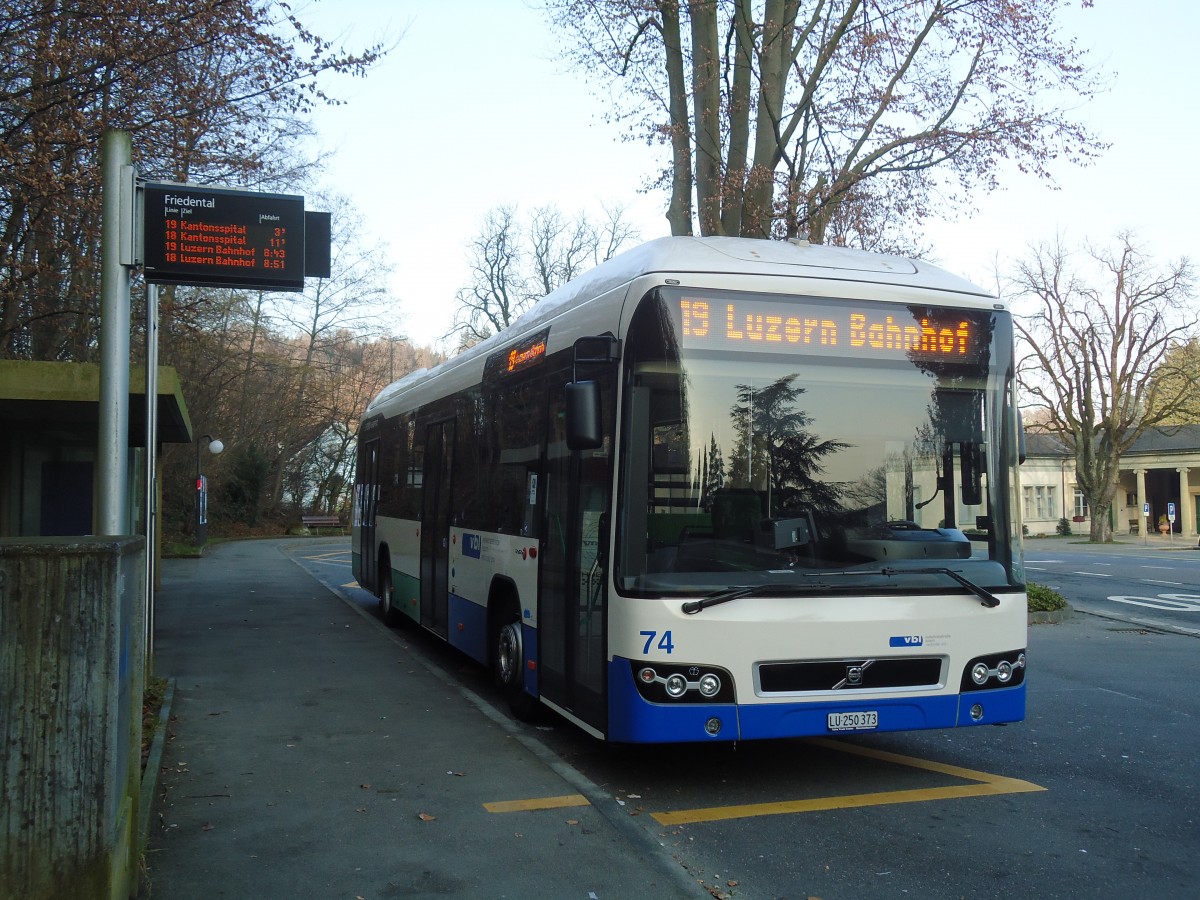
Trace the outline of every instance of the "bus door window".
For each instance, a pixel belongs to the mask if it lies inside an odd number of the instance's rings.
[[[379,495],[379,461],[381,441],[376,439],[366,443],[363,451],[362,464],[363,480],[358,486],[358,502],[355,515],[359,529],[359,552],[362,560],[361,567],[361,578],[368,589],[377,588],[376,555],[376,519]]]
[[[571,452],[566,439],[563,386],[570,376],[566,374],[550,391],[544,470],[542,480],[545,521],[540,557],[541,577],[539,596],[539,656],[540,686],[543,696],[591,724],[604,728],[604,690],[606,681],[607,517],[609,498],[613,394],[611,377],[602,380],[603,440],[599,448]]]
[[[453,419],[428,425],[426,434],[423,494],[421,579],[422,589],[422,623],[438,634],[445,636],[447,632],[448,612],[447,607],[450,517],[455,425]]]

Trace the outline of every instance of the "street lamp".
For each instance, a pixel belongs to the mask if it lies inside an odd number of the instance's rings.
[[[195,541],[195,547],[203,547],[207,537],[207,478],[202,474],[201,463],[201,453],[202,445],[205,440],[209,440],[208,449],[213,456],[219,454],[225,449],[222,441],[213,438],[211,434],[206,434],[197,439],[196,450],[196,458]]]

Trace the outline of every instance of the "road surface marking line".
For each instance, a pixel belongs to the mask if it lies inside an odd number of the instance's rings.
[[[483,807],[489,812],[498,813],[551,809],[585,806],[590,806],[588,799],[580,794],[562,796],[484,803]]]
[[[1183,586],[1184,583],[1169,581],[1149,579],[1143,579],[1144,583],[1165,585],[1170,586]]]
[[[1110,578],[1114,577],[1113,575],[1104,573],[1098,573],[1079,571],[1072,573],[1073,574],[1093,577]]]
[[[652,818],[661,825],[680,825],[779,814],[790,814],[893,804],[1042,791],[1047,789],[1030,782],[875,749],[848,745],[825,739],[813,739],[807,742],[826,748],[947,775],[974,782],[974,784],[850,795],[689,810],[652,814]]]
[[[342,585],[340,587],[347,588],[358,588],[360,587],[359,583],[355,580]]]

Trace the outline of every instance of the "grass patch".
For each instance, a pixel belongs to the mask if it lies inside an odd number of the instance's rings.
[[[1029,612],[1050,612],[1065,609],[1068,605],[1066,599],[1058,592],[1048,587],[1031,582],[1027,583],[1028,607]]]

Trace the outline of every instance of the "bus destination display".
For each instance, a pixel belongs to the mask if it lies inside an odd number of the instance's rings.
[[[224,286],[265,290],[300,291],[304,285],[305,259],[304,200],[302,196],[251,192],[177,184],[147,184],[144,189],[144,238],[143,257],[146,280],[151,283]]]
[[[808,297],[775,300],[756,296],[707,296],[683,295],[675,302],[683,345],[695,349],[779,351],[799,350],[812,355],[867,359],[905,358],[909,360],[977,365],[991,338],[987,312],[911,307]]]

